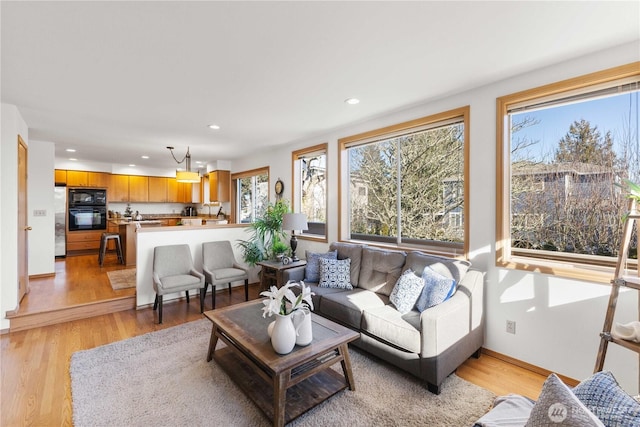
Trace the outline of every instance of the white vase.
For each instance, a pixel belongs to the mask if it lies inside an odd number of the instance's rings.
[[[287,354],[291,352],[295,346],[296,342],[296,332],[290,315],[284,316],[276,313],[276,319],[271,335],[271,342],[274,350],[279,354]]]
[[[312,340],[312,329],[311,314],[308,308],[297,309],[293,314],[293,321],[297,336],[296,339],[296,345],[305,346],[310,344]]]

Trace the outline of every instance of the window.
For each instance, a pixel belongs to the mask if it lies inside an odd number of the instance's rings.
[[[269,168],[262,168],[244,172],[232,174],[232,179],[234,190],[234,205],[237,223],[252,223],[257,218],[262,216],[268,204],[269,198]]]
[[[327,234],[327,143],[292,152],[294,192],[293,197],[293,210],[307,215],[308,229],[298,237],[317,237],[326,240]]]
[[[624,186],[625,178],[638,183],[640,179],[640,154],[638,101],[640,85],[640,62],[503,97],[498,99],[498,155],[503,168],[498,168],[497,227],[497,265],[514,268],[608,282],[617,257],[623,216],[628,207]]]
[[[341,237],[348,240],[369,241],[404,247],[417,247],[449,255],[467,254],[466,196],[467,192],[468,125],[469,107],[458,109],[346,138],[340,140],[341,158],[341,178],[349,184],[339,186],[346,194],[340,200],[349,207],[341,212]]]

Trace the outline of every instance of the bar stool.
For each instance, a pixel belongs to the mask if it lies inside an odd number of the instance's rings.
[[[125,264],[122,252],[120,237],[118,233],[102,233],[100,245],[99,256],[99,264],[102,268],[107,249],[109,240],[114,240],[118,260],[121,264]]]

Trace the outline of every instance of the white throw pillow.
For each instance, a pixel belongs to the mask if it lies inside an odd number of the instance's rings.
[[[349,258],[341,260],[333,259],[319,258],[320,266],[320,276],[319,287],[347,289],[351,290],[353,288],[350,282],[350,260]]]

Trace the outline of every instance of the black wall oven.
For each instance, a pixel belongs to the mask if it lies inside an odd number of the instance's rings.
[[[69,189],[68,208],[68,231],[93,230],[107,230],[107,224],[106,189]]]

